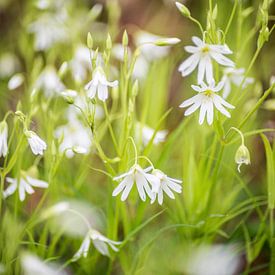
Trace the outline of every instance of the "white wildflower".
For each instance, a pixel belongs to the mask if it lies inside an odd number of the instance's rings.
[[[121,199],[121,201],[125,201],[127,198],[135,182],[140,197],[142,201],[146,201],[146,193],[150,199],[153,199],[153,196],[150,184],[152,185],[153,180],[155,180],[155,176],[152,175],[147,173],[148,171],[152,170],[152,167],[147,167],[146,169],[142,169],[138,164],[133,165],[128,172],[114,178],[113,180],[117,181],[121,179],[123,179],[120,183],[114,190],[112,194],[112,196],[116,196],[120,193],[122,192]]]
[[[32,151],[34,155],[43,155],[44,152],[42,151],[46,150],[47,146],[47,145],[36,133],[32,131],[27,130],[23,132],[26,136],[28,140],[28,142]]]
[[[93,74],[93,78],[85,87],[86,90],[89,98],[94,98],[96,94],[101,101],[105,101],[108,97],[108,87],[117,87],[118,85],[118,81],[116,80],[112,82],[107,81],[106,76],[103,70],[99,65],[95,70]]]
[[[118,251],[118,248],[114,245],[118,245],[122,243],[121,242],[113,241],[104,236],[100,233],[94,229],[90,229],[81,245],[79,249],[76,253],[73,258],[73,261],[77,261],[79,258],[83,257],[87,257],[91,241],[92,241],[95,247],[101,254],[106,256],[110,256],[108,245],[116,252]]]
[[[23,84],[24,80],[24,75],[22,73],[18,73],[14,75],[13,75],[10,80],[9,79],[8,86],[9,90],[14,90],[21,86]]]
[[[241,85],[242,83],[242,88],[246,88],[248,85],[253,83],[254,81],[254,79],[250,77],[248,77],[244,79],[244,74],[245,70],[242,68],[238,69],[232,68],[227,68],[224,70],[224,74],[222,80],[224,83],[223,94],[223,98],[227,98],[231,91],[231,87],[232,83],[236,85],[237,87]]]
[[[152,189],[153,197],[151,201],[152,204],[156,199],[157,197],[159,205],[162,205],[163,201],[163,192],[165,192],[171,199],[175,199],[175,197],[172,191],[176,192],[177,193],[181,193],[182,191],[181,180],[174,179],[169,177],[161,171],[157,169],[152,170],[152,175],[154,175],[156,179],[156,180],[153,181],[153,185]]]
[[[232,54],[232,52],[227,45],[218,45],[208,44],[204,42],[199,38],[194,36],[192,40],[196,46],[185,46],[185,50],[193,55],[188,58],[179,66],[179,70],[183,76],[187,76],[194,71],[197,66],[198,68],[198,75],[197,80],[199,84],[204,80],[206,74],[206,79],[209,84],[213,81],[213,71],[212,58],[221,65],[230,67],[234,67],[234,62],[223,55]]]
[[[3,192],[3,197],[6,198],[14,193],[18,188],[19,192],[19,197],[20,201],[24,201],[26,196],[26,193],[30,194],[34,194],[34,190],[32,187],[46,188],[48,187],[48,183],[44,181],[36,179],[22,173],[21,177],[20,179],[7,177],[6,180],[10,184],[7,189]]]
[[[0,124],[0,158],[1,156],[5,157],[7,155],[8,151],[8,142],[7,144],[8,138],[8,126],[6,121],[4,119]]]
[[[185,101],[178,107],[183,108],[187,107],[191,105],[185,112],[185,117],[191,114],[200,108],[199,123],[201,125],[204,121],[206,115],[207,117],[207,121],[210,126],[213,122],[214,112],[214,107],[227,117],[230,117],[230,113],[223,107],[226,107],[232,109],[236,108],[227,102],[220,96],[215,93],[219,92],[223,86],[223,82],[221,81],[215,86],[214,82],[207,86],[203,81],[200,86],[192,85],[193,89],[198,92],[198,94],[189,99]]]
[[[12,76],[15,73],[20,69],[20,64],[19,60],[17,56],[10,52],[5,52],[7,53],[3,53],[0,57],[0,77],[3,78]]]
[[[160,144],[158,143],[164,142],[168,133],[168,131],[166,130],[162,130],[156,132],[156,134],[154,129],[149,127],[149,126],[138,122],[136,125],[136,130],[135,128],[136,134],[136,135],[138,138],[141,133],[142,137],[142,141],[144,146],[145,146],[150,142],[154,135],[153,143],[155,145]],[[155,133],[155,137],[154,134],[154,132]]]

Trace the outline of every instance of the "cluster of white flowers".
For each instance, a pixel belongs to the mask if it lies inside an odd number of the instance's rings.
[[[214,107],[224,115],[230,118],[230,114],[224,107],[232,109],[235,107],[224,100],[230,94],[231,88],[231,83],[232,83],[243,88],[254,81],[252,78],[245,78],[244,73],[244,69],[236,69],[234,62],[225,56],[226,55],[232,54],[232,52],[227,45],[218,45],[206,43],[199,38],[194,36],[192,40],[196,46],[186,46],[185,50],[192,55],[184,61],[179,67],[179,70],[184,77],[190,74],[198,67],[197,82],[199,86],[192,85],[192,88],[199,94],[183,102],[180,106],[180,108],[184,108],[190,106],[185,112],[185,116],[188,116],[200,108],[199,123],[202,124],[207,115],[207,121],[210,126],[213,122],[214,114]],[[216,87],[215,82],[213,68],[213,60],[217,62],[220,65],[227,67],[224,71],[224,75]],[[224,88],[223,99],[218,93]],[[206,79],[207,84],[203,81]]]
[[[152,204],[158,197],[158,203],[161,205],[163,202],[163,191],[172,199],[176,198],[171,190],[177,193],[181,193],[182,189],[181,182],[183,181],[171,178],[166,175],[161,171],[150,166],[144,169],[143,169],[137,164],[133,165],[129,171],[114,178],[114,181],[122,180],[118,186],[114,190],[112,194],[114,196],[116,196],[122,192],[121,201],[125,201],[127,198],[134,184],[136,185],[140,199],[145,202],[146,198],[146,194],[150,198]],[[152,173],[147,173],[152,170]]]

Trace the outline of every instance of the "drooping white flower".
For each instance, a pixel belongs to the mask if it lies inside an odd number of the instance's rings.
[[[142,137],[142,141],[144,146],[146,146],[150,141],[152,139],[155,132],[155,130],[154,129],[149,127],[149,126],[138,122],[136,125],[136,130],[135,128],[136,134],[136,135],[138,138],[141,133]],[[166,130],[159,130],[161,131],[157,131],[153,140],[153,144],[156,145],[160,143],[165,141],[166,135],[167,137],[168,131]]]
[[[204,246],[200,246],[192,249],[190,254],[185,261],[186,262],[185,267],[184,274],[201,275],[230,275],[237,274],[239,266],[240,266],[241,260],[235,246],[231,245],[232,246],[226,245],[216,245],[210,246],[206,245]]]
[[[35,83],[35,88],[43,91],[46,97],[61,95],[59,94],[67,88],[65,86],[60,79],[56,70],[53,66],[47,66],[42,72],[39,76]]]
[[[8,138],[8,126],[5,120],[3,120],[0,124],[0,158],[1,156],[5,157],[7,155],[8,151],[8,146],[7,142]]]
[[[242,68],[238,69],[232,68],[228,68],[224,69],[224,74],[222,80],[224,83],[223,94],[223,98],[227,98],[231,91],[231,85],[232,83],[236,85],[236,86],[240,86],[242,83],[242,88],[244,88],[253,83],[254,81],[254,79],[250,77],[248,77],[244,79],[244,74],[245,70]]]
[[[13,75],[10,80],[9,79],[8,86],[9,90],[14,90],[22,85],[24,81],[24,75],[22,73],[18,73],[14,75]]]
[[[237,150],[235,156],[235,161],[238,165],[237,170],[238,168],[239,173],[241,172],[240,168],[242,164],[249,165],[250,163],[250,154],[248,148],[242,143]]]
[[[43,51],[47,50],[57,43],[67,41],[68,37],[68,30],[66,27],[65,20],[67,16],[63,9],[63,13],[52,14],[50,13],[46,13],[30,24],[28,28],[29,32],[34,34],[34,40],[35,38],[34,46],[35,50],[39,51]]]
[[[83,124],[77,117],[76,113],[73,108],[68,108],[67,116],[68,120],[67,124],[60,126],[55,130],[55,138],[63,138],[59,148],[61,152],[65,152],[65,153],[68,158],[72,158],[76,153],[83,154],[87,154],[90,152],[92,144],[92,134],[89,128],[83,125]]]
[[[215,86],[214,82],[207,86],[203,81],[200,86],[192,85],[193,89],[198,92],[198,94],[189,99],[184,101],[179,107],[184,108],[190,106],[185,112],[185,117],[191,114],[200,108],[199,123],[201,125],[204,121],[206,115],[207,117],[207,121],[210,126],[213,122],[214,112],[214,107],[219,111],[226,116],[230,118],[230,114],[224,107],[231,108],[229,109],[234,109],[235,107],[227,102],[220,96],[215,93],[219,92],[223,86],[223,82],[221,81]]]
[[[197,66],[198,68],[198,73],[197,80],[199,84],[204,80],[206,74],[206,79],[209,84],[213,81],[213,69],[212,60],[214,60],[221,65],[229,67],[234,67],[234,62],[223,55],[232,54],[232,52],[227,45],[220,45],[208,44],[202,41],[200,38],[193,36],[192,40],[196,46],[185,46],[185,50],[193,55],[188,58],[180,65],[178,70],[181,72],[182,76],[186,76],[193,72]]]
[[[163,201],[163,192],[165,192],[171,199],[175,199],[175,197],[172,191],[173,191],[177,193],[181,193],[182,191],[181,180],[174,179],[169,177],[161,171],[157,169],[154,169],[151,174],[155,176],[155,180],[153,180],[153,184],[152,189],[153,197],[151,201],[152,204],[157,198],[159,204],[162,205]]]
[[[34,155],[43,155],[44,152],[42,151],[46,150],[47,146],[47,145],[44,140],[41,139],[36,133],[32,131],[27,130],[23,132],[26,136],[28,140],[28,142],[32,151]]]
[[[147,167],[146,169],[142,169],[138,164],[133,165],[128,172],[114,178],[113,180],[117,181],[121,179],[123,179],[120,183],[114,190],[112,194],[112,196],[116,196],[122,192],[121,199],[121,201],[125,201],[127,198],[134,184],[136,184],[137,189],[140,197],[142,201],[146,201],[146,196],[147,194],[150,199],[153,199],[153,195],[152,193],[151,186],[154,179],[155,181],[155,176],[152,175],[147,173],[148,172],[153,169],[151,168],[153,167]]]
[[[109,82],[106,78],[106,76],[103,70],[99,65],[95,70],[93,74],[93,78],[92,79],[85,87],[86,90],[89,98],[94,98],[96,95],[96,93],[98,97],[101,101],[105,101],[108,97],[108,87],[117,87],[118,85],[118,81],[116,80],[112,82]]]
[[[114,245],[118,245],[122,243],[120,242],[111,240],[104,236],[100,233],[94,229],[90,229],[81,245],[79,249],[76,253],[73,258],[73,261],[77,261],[78,259],[82,257],[86,258],[87,257],[91,241],[92,241],[95,247],[102,255],[106,256],[110,256],[108,245],[116,252],[118,251],[118,248]]]
[[[66,272],[61,270],[59,265],[44,262],[44,261],[35,255],[28,253],[25,252],[21,257],[21,262],[22,268],[24,272],[24,275],[32,275],[36,274],[43,275],[64,275],[69,274]]]
[[[32,187],[46,188],[48,187],[48,183],[44,181],[33,178],[27,175],[21,175],[20,179],[7,177],[6,180],[10,184],[7,189],[3,192],[3,197],[6,198],[14,193],[18,188],[19,192],[19,197],[20,201],[24,201],[26,196],[26,193],[30,194],[34,194],[34,190]]]

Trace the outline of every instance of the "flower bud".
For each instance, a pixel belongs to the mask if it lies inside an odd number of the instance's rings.
[[[61,94],[68,104],[73,104],[77,95],[77,92],[73,90],[68,90],[61,92]]]
[[[93,47],[93,41],[90,31],[87,36],[87,45],[89,49],[92,49]]]
[[[190,17],[191,15],[191,14],[189,10],[186,6],[179,2],[177,2],[175,3],[178,9],[182,14],[182,15],[186,17]]]
[[[128,45],[128,35],[126,29],[123,34],[122,43],[124,47],[127,47]]]
[[[158,40],[154,41],[154,44],[157,46],[168,46],[178,44],[180,41],[181,43],[181,40],[177,38],[165,38]]]
[[[240,168],[242,164],[249,165],[250,163],[250,154],[248,149],[243,143],[237,150],[235,156],[235,161],[238,165],[238,171],[241,172],[240,169]]]
[[[106,48],[107,50],[111,50],[112,48],[112,40],[110,34],[108,34],[106,41]]]
[[[67,62],[63,62],[58,71],[58,75],[60,78],[64,78],[62,77],[67,73],[68,69],[68,64]]]
[[[20,120],[23,122],[24,122],[26,116],[20,111],[16,111],[15,114],[18,118]]]

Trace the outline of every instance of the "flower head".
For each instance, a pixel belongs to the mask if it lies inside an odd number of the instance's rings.
[[[226,107],[232,109],[236,108],[227,102],[220,96],[215,93],[219,92],[223,86],[223,82],[219,82],[216,87],[213,81],[208,87],[203,81],[200,86],[192,85],[193,89],[198,92],[198,94],[189,99],[184,101],[179,107],[184,108],[190,106],[185,112],[185,117],[191,114],[200,108],[199,123],[201,125],[204,121],[206,115],[207,117],[207,121],[210,126],[213,122],[214,112],[214,106],[223,114],[228,117],[230,117],[230,113],[223,107]]]
[[[250,154],[248,148],[243,144],[241,144],[237,150],[235,156],[235,161],[238,165],[238,171],[241,172],[240,169],[240,168],[242,164],[249,165],[250,163]]]
[[[163,201],[163,192],[165,192],[171,199],[175,199],[175,197],[172,191],[176,192],[177,193],[181,193],[182,191],[181,180],[174,179],[169,177],[161,171],[157,169],[153,169],[152,175],[154,175],[156,179],[154,182],[152,190],[153,196],[151,203],[153,203],[156,199],[157,197],[159,205],[162,205]]]
[[[239,86],[242,84],[242,88],[244,88],[248,85],[252,83],[253,83],[254,79],[250,77],[244,78],[244,74],[245,70],[242,68],[238,69],[232,68],[227,68],[225,69],[224,70],[224,74],[222,80],[224,82],[223,97],[223,98],[227,98],[231,91],[231,84],[236,84],[234,85]]]
[[[19,197],[20,201],[24,201],[26,196],[26,193],[30,194],[34,194],[34,190],[32,187],[48,188],[48,183],[44,181],[33,178],[27,175],[22,174],[20,179],[7,177],[6,180],[10,184],[7,189],[3,192],[3,197],[6,198],[14,193],[18,188],[19,192]]]
[[[213,69],[212,60],[214,60],[221,65],[229,67],[234,67],[234,62],[223,55],[231,54],[232,52],[227,45],[220,45],[208,44],[202,41],[200,38],[193,36],[192,40],[196,46],[185,46],[185,50],[193,55],[188,58],[180,65],[179,70],[183,76],[187,76],[194,71],[197,66],[198,68],[198,75],[197,80],[199,84],[204,80],[206,74],[206,79],[209,84],[213,81]]]
[[[134,164],[128,172],[114,178],[115,181],[122,179],[123,179],[119,185],[115,188],[112,194],[113,196],[117,196],[118,194],[122,192],[121,199],[121,201],[125,201],[127,198],[135,182],[140,197],[142,201],[146,201],[146,194],[148,195],[150,199],[153,199],[153,196],[149,182],[152,186],[152,182],[157,179],[154,178],[156,177],[152,175],[147,173],[148,171],[152,170],[152,166],[145,169],[142,169],[138,164]]]
[[[7,155],[8,151],[8,146],[7,142],[8,136],[8,126],[5,120],[3,120],[0,124],[0,158],[1,156],[5,157]]]
[[[104,236],[99,232],[93,229],[90,229],[83,241],[79,249],[76,253],[73,258],[73,261],[77,261],[79,258],[83,256],[84,258],[87,257],[91,241],[92,241],[95,247],[101,254],[106,256],[110,256],[109,252],[108,245],[116,252],[118,251],[118,248],[114,245],[118,245],[122,243],[121,242],[113,241]]]
[[[93,98],[94,98],[97,93],[99,100],[104,101],[108,98],[108,87],[117,87],[118,85],[118,81],[116,80],[112,82],[107,81],[106,76],[103,70],[99,65],[95,70],[93,74],[93,78],[85,87],[86,91],[87,89],[88,97]]]
[[[43,151],[46,150],[47,146],[47,145],[36,133],[32,131],[27,130],[24,132],[28,140],[28,142],[32,151],[34,155],[43,155]]]

